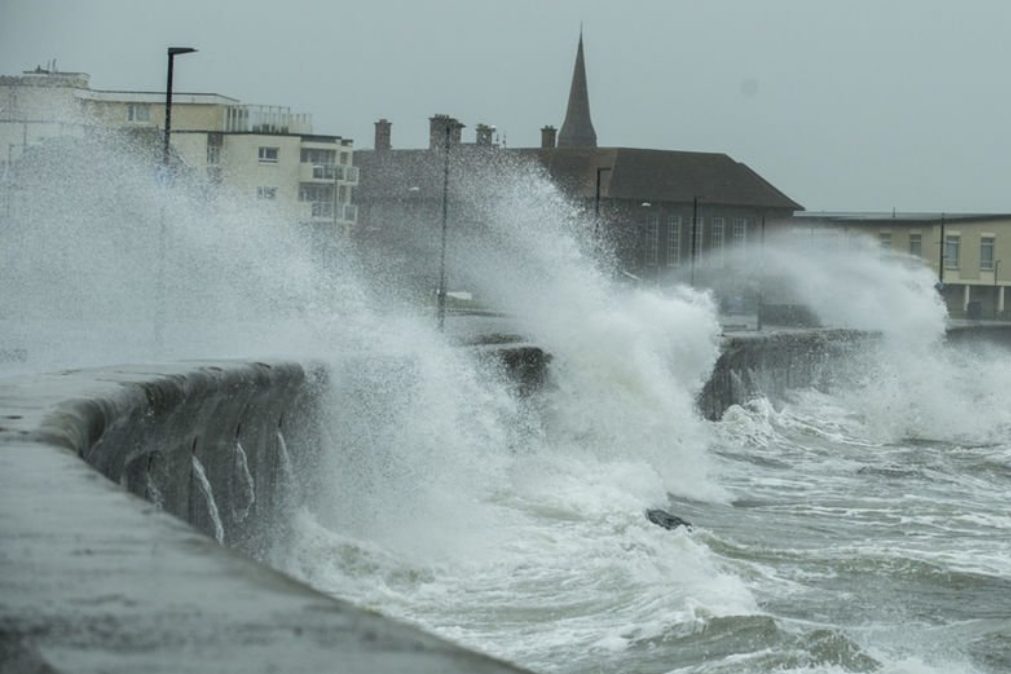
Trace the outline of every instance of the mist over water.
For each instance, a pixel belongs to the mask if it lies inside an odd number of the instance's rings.
[[[506,314],[511,328],[553,355],[544,389],[522,397],[497,365],[436,330],[431,310],[367,276],[351,250],[337,241],[325,255],[283,218],[227,194],[212,198],[183,178],[166,188],[131,148],[81,142],[80,160],[58,168],[41,156],[23,187],[32,197],[0,235],[1,281],[14,291],[0,298],[0,344],[27,350],[27,361],[2,364],[3,373],[126,362],[197,358],[305,358],[330,364],[323,464],[303,480],[320,486],[272,563],[331,593],[542,672],[1000,672],[1010,668],[1011,553],[1006,495],[1011,473],[1011,375],[1006,352],[964,351],[943,345],[945,314],[926,268],[859,243],[852,250],[791,238],[768,241],[763,256],[729,251],[725,260],[747,283],[787,294],[808,306],[827,325],[877,331],[883,335],[841,368],[832,391],[795,391],[785,400],[755,400],[712,424],[699,417],[694,401],[719,355],[720,329],[714,295],[684,286],[634,287],[615,281],[615,259],[593,241],[592,222],[533,167],[496,184],[496,200],[475,202],[471,175],[454,189],[454,204],[481,209],[483,226],[453,233],[450,281]],[[663,507],[694,521],[694,532],[660,530],[642,516],[649,507]]]
[[[282,215],[226,192],[213,196],[184,173],[167,185],[143,146],[113,138],[67,139],[41,146],[20,163],[10,220],[0,234],[1,280],[7,290],[0,300],[0,326],[4,349],[24,351],[25,363],[4,362],[3,369],[35,371],[62,367],[187,358],[270,356],[274,354],[313,354],[361,334],[362,328],[345,329],[369,321],[365,292],[350,269],[350,256],[327,268],[316,263],[306,234],[284,224]]]

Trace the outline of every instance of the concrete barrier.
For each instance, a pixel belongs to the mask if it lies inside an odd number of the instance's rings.
[[[286,519],[299,500],[299,475],[309,473],[316,460],[315,407],[327,373],[293,363],[222,362],[70,371],[0,381],[0,662],[0,674],[7,672],[463,672],[516,672],[520,670],[329,597],[253,561],[284,536]],[[784,330],[730,336],[697,404],[706,417],[717,420],[727,408],[757,395],[776,396],[792,388],[822,385],[837,362],[877,337],[849,330]],[[497,358],[525,394],[549,378],[550,356],[535,346],[504,341],[474,345],[482,356]],[[1006,337],[1007,331],[963,330],[961,339]]]
[[[775,398],[792,389],[807,387],[825,387],[835,366],[843,359],[879,337],[875,333],[838,329],[786,329],[766,332],[744,333],[725,337],[721,352],[710,377],[700,394],[697,403],[702,415],[711,420],[718,420],[731,405],[740,404],[758,396]]]
[[[311,462],[314,391],[322,372],[308,372],[299,364],[226,362],[73,371],[0,381],[0,646],[0,672],[519,672],[513,667],[319,593],[250,559],[267,539],[283,530],[284,516],[299,494],[293,479],[302,461]],[[244,551],[245,555],[217,544],[213,538]]]

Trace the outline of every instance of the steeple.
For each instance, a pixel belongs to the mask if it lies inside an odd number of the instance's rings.
[[[591,121],[583,51],[582,29],[580,33],[576,59],[569,96],[566,114],[558,138],[558,147],[596,147],[596,135]]]

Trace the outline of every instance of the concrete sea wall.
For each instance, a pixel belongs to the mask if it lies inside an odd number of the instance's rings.
[[[520,670],[329,597],[254,561],[284,539],[287,519],[298,504],[317,454],[316,406],[327,383],[327,370],[289,362],[201,362],[157,367],[113,367],[0,379],[0,672],[348,672],[516,672]],[[717,420],[728,407],[758,395],[775,397],[793,388],[825,385],[838,362],[877,339],[873,334],[842,330],[802,329],[725,336],[722,353],[697,402],[704,416]],[[534,345],[493,342],[476,345],[480,357],[497,358],[524,395],[550,380],[550,356]],[[1011,329],[968,326],[951,332],[951,341],[1011,344]]]
[[[322,374],[297,364],[224,362],[74,371],[0,381],[0,647],[0,672],[518,672],[515,668],[321,594],[250,559],[277,531],[299,494],[292,477],[312,455],[313,405]]]
[[[710,420],[718,420],[730,405],[743,403],[758,396],[775,398],[792,389],[807,387],[823,387],[828,383],[837,364],[844,358],[878,338],[875,334],[860,331],[837,329],[781,329],[775,331],[737,334],[725,337],[718,360],[710,377],[698,398],[698,407],[702,414]]]

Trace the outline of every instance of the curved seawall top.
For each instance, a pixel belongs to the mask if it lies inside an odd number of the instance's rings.
[[[114,367],[0,380],[0,639],[0,672],[518,672],[515,668],[327,596],[218,543],[203,532],[254,554],[264,531],[283,528],[288,472],[301,450],[298,425],[310,422],[314,376],[295,363],[219,362],[150,367]]]

